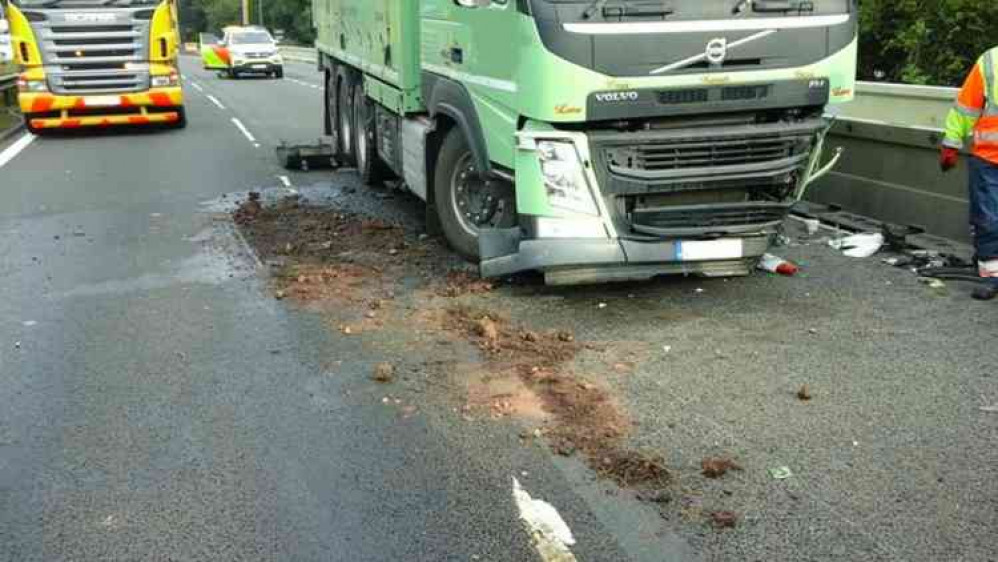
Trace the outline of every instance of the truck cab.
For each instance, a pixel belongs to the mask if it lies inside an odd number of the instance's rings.
[[[775,1],[761,0],[422,0],[416,15],[374,2],[315,0],[320,52],[329,53],[327,67],[362,83],[368,99],[409,121],[399,128],[403,154],[408,142],[427,147],[426,174],[411,173],[380,155],[431,203],[451,244],[480,264],[484,276],[499,276],[530,269],[542,271],[550,284],[642,278],[675,272],[719,276],[745,275],[769,246],[792,205],[822,169],[820,158],[830,106],[852,100],[856,61],[857,8],[854,0]],[[364,126],[340,103],[326,114],[340,123],[339,138],[348,133],[341,125]],[[465,147],[459,156],[445,155],[451,130],[457,130]],[[386,84],[398,90],[399,103],[386,90]],[[450,186],[437,186],[440,177],[449,178]],[[426,138],[407,139],[406,131]]]
[[[13,0],[8,8],[15,61],[23,68],[18,83],[18,100],[28,129],[38,134],[53,129],[69,129],[118,125],[164,125],[178,128],[187,125],[177,60],[179,41],[175,0]]]

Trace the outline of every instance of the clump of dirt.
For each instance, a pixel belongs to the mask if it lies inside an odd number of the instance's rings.
[[[290,298],[302,302],[310,302],[327,301],[341,303],[358,303],[366,300],[382,276],[382,270],[358,264],[345,263],[328,265],[306,264],[288,267],[275,276],[275,280],[281,288],[278,292],[285,298]]]
[[[711,519],[716,529],[733,528],[737,525],[738,517],[736,513],[732,511],[718,511],[711,513]]]
[[[386,362],[376,364],[372,374],[372,380],[379,383],[385,384],[392,383],[395,378],[395,369],[393,365]]]
[[[726,474],[729,470],[741,471],[742,467],[732,460],[728,458],[704,458],[701,463],[702,474],[708,478],[715,479],[720,478]]]
[[[812,396],[808,385],[804,384],[800,388],[797,393],[797,398],[801,401],[810,401],[812,398]]]
[[[464,306],[450,308],[443,319],[444,328],[460,334],[476,345],[482,352],[490,372],[498,376],[516,377],[539,398],[544,410],[550,414],[552,422],[544,431],[552,450],[559,454],[569,455],[579,452],[600,476],[613,480],[620,485],[649,488],[663,488],[669,484],[671,476],[662,457],[627,449],[624,441],[631,427],[629,420],[619,409],[605,390],[592,383],[581,380],[566,371],[565,366],[584,346],[576,342],[573,333],[562,330],[540,332],[513,325],[508,318],[501,315]]]
[[[512,326],[507,317],[491,312],[485,312],[465,306],[458,306],[448,310],[445,319],[445,328],[461,333],[471,340],[484,352],[492,362],[510,362],[520,366],[553,366],[572,360],[580,347],[574,343],[574,338],[568,338],[558,331],[539,333]]]
[[[233,219],[237,225],[246,225],[252,223],[259,215],[262,212],[263,208],[260,202],[260,193],[256,192],[250,192],[247,201],[241,203],[233,214]]]
[[[437,292],[438,296],[453,298],[471,294],[472,295],[482,294],[494,291],[495,285],[494,281],[483,279],[473,273],[466,270],[454,270],[447,273],[444,284]]]

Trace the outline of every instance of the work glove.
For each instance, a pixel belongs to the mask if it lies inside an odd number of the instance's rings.
[[[940,155],[940,167],[943,172],[947,172],[957,166],[959,155],[959,150],[949,147],[942,147]]]

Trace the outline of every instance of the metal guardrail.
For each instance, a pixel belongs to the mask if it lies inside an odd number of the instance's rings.
[[[16,87],[18,74],[10,74],[8,75],[0,75],[0,112],[14,114],[17,106],[17,99],[16,101],[17,92]],[[0,134],[5,126],[3,116],[0,116]]]
[[[943,123],[956,95],[956,89],[873,83],[859,83],[856,101],[844,107],[826,144],[830,149],[841,145],[846,151],[837,168],[813,186],[806,197],[810,201],[838,206],[849,211],[892,223],[921,226],[929,233],[961,242],[969,242],[966,162],[949,174],[942,174],[938,164],[938,148],[943,136]]]
[[[882,83],[859,82],[856,101],[843,107],[826,143],[827,148],[843,147],[845,151],[837,167],[808,190],[808,201],[839,207],[844,210],[891,223],[919,226],[931,234],[962,242],[970,241],[967,224],[968,204],[966,191],[967,173],[965,161],[954,172],[944,175],[938,168],[937,157],[946,115],[956,95],[957,89]],[[283,46],[279,48],[286,59],[309,63],[318,61],[315,48]]]
[[[283,57],[288,60],[292,60],[300,62],[316,63],[318,58],[316,48],[310,47],[280,46],[279,49]]]

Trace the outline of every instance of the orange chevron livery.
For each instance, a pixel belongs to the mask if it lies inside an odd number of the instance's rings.
[[[162,125],[180,129],[187,124],[177,59],[179,43],[176,0],[73,0],[12,0],[8,15],[15,61],[24,68],[18,80],[18,101],[28,129],[39,135],[49,130],[122,125]]]

